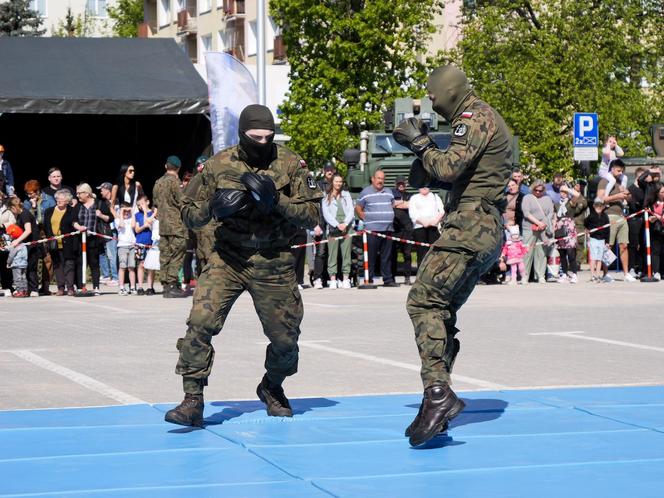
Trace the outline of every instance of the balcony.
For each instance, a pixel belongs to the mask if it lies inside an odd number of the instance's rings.
[[[191,15],[189,11],[185,9],[178,12],[177,19],[178,33],[183,34],[196,34],[197,30],[197,20],[195,16]]]
[[[273,64],[282,64],[286,63],[287,55],[287,48],[284,42],[282,35],[278,35],[274,37],[273,46]]]
[[[156,23],[149,23],[145,22],[138,25],[138,38],[149,38],[153,36],[158,32],[158,28]]]
[[[242,16],[245,14],[245,0],[223,0],[223,9],[224,13],[227,17]]]

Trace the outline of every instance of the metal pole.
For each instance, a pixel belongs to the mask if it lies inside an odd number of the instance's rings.
[[[363,243],[363,256],[364,276],[364,280],[363,284],[359,285],[357,289],[376,289],[377,286],[369,282],[369,270],[368,247],[368,242],[367,233],[366,231],[362,233]]]
[[[82,259],[81,257],[82,265],[82,272],[81,276],[82,284],[82,289],[86,288],[86,284],[87,284],[86,280],[87,274],[86,276],[87,264],[87,234],[85,231],[81,233],[82,239]],[[78,290],[81,291],[81,289]]]
[[[266,13],[265,0],[257,0],[257,81],[259,101],[259,104],[266,105],[266,63],[265,59],[266,54],[265,39],[265,25]]]
[[[649,218],[650,214],[647,208],[644,212],[645,233],[646,253],[647,276],[643,275],[640,280],[642,283],[651,282],[656,282],[657,280],[653,277],[652,270],[651,249],[650,226]]]

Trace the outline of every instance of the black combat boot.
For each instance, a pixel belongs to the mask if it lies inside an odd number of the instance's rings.
[[[171,297],[170,293],[172,288],[172,285],[170,284],[164,284],[162,293],[162,297],[165,298],[169,298]]]
[[[418,424],[410,430],[409,442],[413,446],[418,446],[430,440],[442,431],[445,425],[459,414],[465,408],[465,403],[457,397],[448,384],[428,387],[425,391]]]
[[[203,416],[204,406],[203,394],[190,394],[186,393],[183,401],[176,407],[168,411],[165,416],[165,421],[179,425],[188,426],[202,427],[204,420]]]
[[[185,298],[189,296],[189,293],[181,289],[181,287],[177,284],[173,284],[170,288],[168,296],[164,296],[166,297],[175,298]]]
[[[291,407],[288,399],[287,399],[281,386],[276,386],[270,383],[266,376],[264,376],[256,391],[259,399],[266,404],[268,416],[292,417],[293,416]]]

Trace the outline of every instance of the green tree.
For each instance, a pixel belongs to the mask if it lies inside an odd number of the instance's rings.
[[[290,145],[307,159],[310,165],[320,166],[323,161],[333,157],[340,158],[345,148],[358,145],[360,130],[374,129],[380,125],[383,111],[398,97],[407,95],[416,89],[421,96],[426,73],[424,58],[427,42],[435,30],[432,17],[444,8],[441,0],[273,0],[270,3],[271,14],[279,26],[288,50],[291,85],[287,100],[281,107],[282,127],[292,138]]]
[[[60,20],[53,31],[53,36],[60,37],[89,37],[94,31],[96,26],[95,19],[89,15],[87,10],[82,14],[74,16],[69,6],[64,20]]]
[[[664,39],[664,10],[660,1],[638,0],[610,0],[583,2],[568,0],[542,0],[536,1],[496,0],[467,2],[462,21],[462,37],[455,51],[442,55],[461,64],[482,97],[498,109],[521,140],[522,160],[533,168],[535,173],[548,175],[557,170],[572,172],[574,168],[572,142],[573,112],[598,112],[601,138],[609,134],[617,134],[628,155],[642,155],[649,142],[648,125],[662,115],[662,43]]]
[[[43,22],[38,12],[31,9],[29,0],[10,0],[0,4],[0,36],[39,36],[44,34],[45,30],[40,28]]]
[[[143,0],[119,0],[116,7],[109,6],[107,9],[109,18],[113,21],[113,30],[114,34],[120,37],[138,37],[138,25],[144,21]]]

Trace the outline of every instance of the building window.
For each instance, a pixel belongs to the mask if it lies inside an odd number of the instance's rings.
[[[170,0],[159,0],[158,19],[158,23],[160,27],[166,26],[170,24],[172,20],[171,10],[170,5]]]
[[[273,18],[268,16],[266,26],[266,46],[267,52],[273,51],[273,47],[272,40],[280,33],[277,25]]]
[[[220,30],[218,33],[218,51],[226,51],[230,49],[231,45],[228,33],[226,30]]]
[[[107,10],[107,0],[87,0],[86,6],[86,10],[91,16],[96,17],[104,17],[102,18],[108,17]]]
[[[253,56],[257,54],[257,21],[250,21],[249,24],[250,29],[249,34],[247,41],[247,56]]]
[[[199,15],[211,11],[212,7],[212,0],[198,0],[198,11]]]
[[[201,36],[200,39],[201,40],[200,47],[201,52],[198,58],[199,61],[203,61],[205,60],[204,55],[204,53],[212,50],[212,36],[211,34],[209,35]]]
[[[46,0],[31,0],[30,3],[30,9],[35,11],[39,13],[40,16],[45,17],[46,17],[47,14],[46,9]]]

